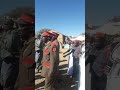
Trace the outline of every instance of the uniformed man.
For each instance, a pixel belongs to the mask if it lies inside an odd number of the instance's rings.
[[[107,77],[104,73],[104,71],[102,71],[103,67],[104,66],[100,64],[106,61],[104,58],[105,52],[104,54],[105,46],[105,34],[101,32],[97,32],[95,36],[95,47],[92,49],[90,54],[87,59],[85,63],[87,65],[89,63],[90,63],[90,67],[91,77],[91,90],[106,90],[106,85]]]
[[[14,21],[10,19],[6,19],[8,20],[5,20],[3,28],[4,29],[4,33],[2,35],[1,40],[2,44],[1,46],[0,55],[2,60],[1,73],[1,82],[3,89],[4,90],[14,90],[14,87],[15,83],[18,73],[19,58],[20,54],[19,55],[20,45],[20,39],[18,31],[17,31],[13,29]]]
[[[34,90],[35,88],[35,84],[34,86],[35,80],[35,39],[34,34],[35,36],[34,31],[34,17],[33,15],[25,14],[23,15],[19,18],[18,23],[20,26],[21,37],[24,42],[24,44],[22,48],[21,53],[19,65],[19,75],[17,80],[16,85],[17,90]]]
[[[55,88],[55,82],[58,71],[58,61],[59,63],[58,59],[59,60],[57,56],[58,56],[59,52],[58,51],[57,45],[56,47],[55,43],[51,42],[52,36],[49,32],[45,32],[41,35],[43,36],[43,40],[45,43],[45,45],[43,49],[43,54],[42,65],[42,69],[41,74],[44,78],[45,76],[45,90],[58,90],[56,89]]]

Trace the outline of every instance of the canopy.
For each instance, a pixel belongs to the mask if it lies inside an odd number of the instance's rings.
[[[81,35],[75,38],[71,39],[72,41],[77,40],[84,41],[85,39],[85,35]]]

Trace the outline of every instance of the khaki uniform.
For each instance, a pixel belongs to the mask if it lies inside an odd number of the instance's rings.
[[[21,58],[20,59],[19,70],[19,74],[18,81],[17,79],[19,89],[17,90],[23,90],[29,88],[31,89],[29,90],[34,90],[35,88],[35,83],[34,85],[35,81],[35,59],[34,61],[35,57],[35,38],[34,37],[32,38],[27,42],[25,43],[23,48],[22,51]]]
[[[59,46],[59,43],[57,39],[52,42],[56,44],[56,46]]]
[[[57,55],[59,56],[57,56],[58,60],[60,60],[59,54],[60,53],[60,48],[59,41],[57,39],[54,41],[52,42],[55,43],[56,47],[57,45],[58,51],[59,53]],[[59,63],[58,61],[58,66],[59,64]]]
[[[45,90],[55,90],[54,86],[56,81],[55,82],[56,78],[56,77],[58,73],[58,68],[59,58],[57,57],[59,53],[57,46],[56,47],[55,43],[51,42],[53,43],[49,42],[48,42],[46,46],[45,44],[45,47],[43,49],[43,55],[42,64],[42,68],[41,75],[45,77]]]

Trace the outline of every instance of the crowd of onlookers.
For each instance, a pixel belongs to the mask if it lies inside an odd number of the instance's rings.
[[[120,36],[118,35],[108,35],[102,32],[97,32],[94,36],[90,37],[86,37],[86,44],[85,48],[86,54],[85,65],[87,68],[89,63],[89,72],[86,73],[89,75],[86,75],[86,89],[89,90],[119,90],[119,85],[116,83],[118,82],[120,77],[119,70],[120,70],[119,66],[120,56],[119,58],[120,48]],[[87,72],[87,69],[86,70]]]
[[[61,53],[60,51],[62,51],[59,49],[65,49],[68,51],[62,52],[62,57],[66,58],[67,56],[68,58],[68,65],[67,69],[68,68],[67,72],[66,72],[69,77],[72,81],[71,82],[79,81],[77,82],[79,82],[78,85],[80,82],[80,57],[86,52],[84,51],[83,53],[82,49],[85,48],[85,41],[77,40],[71,41],[73,40],[67,39],[65,40],[63,44],[56,38],[57,42],[58,40],[59,48],[58,46],[59,52],[59,57]],[[44,58],[44,50],[43,52],[45,45],[44,41],[43,43],[43,39],[44,37],[48,37],[48,36],[44,36],[45,31],[44,33],[43,31],[43,35],[42,33],[40,37],[40,34],[36,39],[36,44],[35,42],[36,46],[36,49],[35,47],[36,51],[36,59],[35,57],[37,65],[36,66],[36,74],[38,71],[39,73],[42,68],[43,67],[41,63],[43,58]],[[51,44],[53,42],[51,38],[50,40]],[[53,35],[53,33],[52,36],[49,36],[50,38],[55,36]],[[48,31],[47,33],[52,33]],[[61,44],[61,48],[60,46]],[[60,57],[59,58],[60,60]]]

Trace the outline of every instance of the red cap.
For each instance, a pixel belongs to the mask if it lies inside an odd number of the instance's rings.
[[[20,18],[21,20],[27,23],[34,24],[34,18],[32,16],[28,15],[22,15]]]
[[[80,42],[80,40],[74,40],[74,42]]]
[[[52,37],[52,34],[48,32],[44,32],[43,31],[42,36],[51,37]]]
[[[105,33],[100,32],[96,32],[96,36],[95,34],[96,38],[104,38],[105,37]]]

